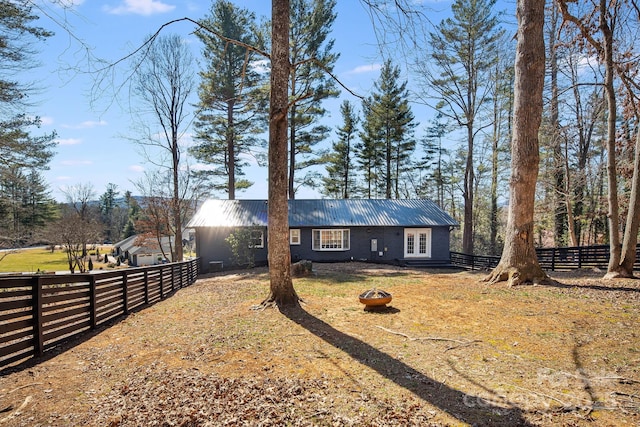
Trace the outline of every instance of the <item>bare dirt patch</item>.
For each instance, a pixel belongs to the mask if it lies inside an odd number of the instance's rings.
[[[294,425],[370,426],[393,425],[504,425],[629,426],[640,425],[640,339],[637,327],[640,310],[640,282],[632,280],[601,281],[601,273],[585,272],[553,275],[560,282],[554,286],[523,286],[514,288],[480,283],[481,273],[405,269],[352,262],[348,264],[315,264],[313,276],[294,280],[297,292],[304,300],[301,310],[250,310],[268,294],[268,278],[266,270],[204,276],[169,299],[135,313],[40,362],[3,371],[0,386],[0,426],[81,425],[107,426]],[[391,293],[394,298],[386,312],[365,312],[357,296],[373,286]]]

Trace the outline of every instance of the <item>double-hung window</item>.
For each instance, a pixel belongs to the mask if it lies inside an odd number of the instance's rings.
[[[250,236],[249,248],[264,248],[264,232],[261,230],[252,230]]]
[[[300,229],[290,229],[290,245],[300,245],[301,239],[300,233]]]
[[[345,251],[350,249],[350,229],[313,229],[313,238],[312,249],[316,251]]]

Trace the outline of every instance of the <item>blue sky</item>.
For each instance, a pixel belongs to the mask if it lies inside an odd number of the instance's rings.
[[[136,194],[132,181],[138,180],[146,170],[154,169],[139,153],[139,149],[127,139],[137,136],[125,105],[128,101],[125,89],[116,100],[111,92],[92,102],[90,94],[95,82],[95,76],[87,71],[99,66],[86,55],[89,48],[92,56],[113,62],[123,57],[166,22],[185,17],[199,19],[210,11],[210,1],[160,0],[61,0],[74,3],[72,10],[57,8],[47,1],[44,11],[50,16],[44,17],[37,24],[56,32],[40,49],[39,59],[42,65],[29,76],[39,87],[38,103],[33,112],[42,118],[42,131],[47,132],[54,130],[58,132],[56,153],[44,175],[51,188],[53,197],[62,201],[60,189],[71,185],[91,183],[99,196],[104,192],[108,183],[115,183],[122,195],[127,189]],[[367,12],[358,0],[339,0],[332,36],[336,40],[335,48],[341,55],[334,69],[339,79],[356,93],[366,95],[379,75],[381,59],[377,52],[374,30]],[[247,177],[256,183],[252,188],[239,194],[239,199],[267,198],[266,168],[251,167]],[[195,28],[189,23],[177,23],[165,29],[165,33],[178,33],[192,44],[194,55],[199,56],[201,45],[191,33]],[[359,106],[360,101],[344,91],[340,99],[328,101],[325,105],[332,114],[324,120],[332,126],[341,124],[339,106],[343,99],[348,99]],[[270,15],[270,0],[236,0],[234,4],[253,10],[259,18]],[[418,132],[422,131],[434,114],[428,109],[415,104],[413,111],[419,125]],[[433,5],[434,10],[449,10],[451,1],[436,1]],[[316,192],[307,190],[297,194],[298,199],[320,197]],[[126,64],[115,72],[127,72]],[[69,32],[60,26],[63,21]],[[324,143],[329,147],[332,138]]]

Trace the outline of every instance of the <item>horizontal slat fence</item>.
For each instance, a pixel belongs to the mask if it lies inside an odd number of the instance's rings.
[[[481,256],[468,254],[457,252],[450,252],[451,265],[474,270],[480,270],[493,269],[498,263],[501,257],[491,256]]]
[[[599,246],[577,247],[547,248],[537,248],[536,251],[539,263],[544,270],[553,271],[567,271],[584,268],[598,268],[606,271],[608,264],[610,251],[608,245],[597,245]],[[474,270],[483,270],[495,268],[500,260],[498,256],[471,255],[457,252],[451,252],[451,264],[457,266]],[[634,270],[640,270],[640,243],[636,248],[636,262],[634,266]]]
[[[197,277],[199,260],[195,259],[182,262],[88,274],[14,276],[0,277],[0,368],[35,357],[39,356],[70,338],[90,330],[140,307],[158,302],[177,290],[194,283]]]

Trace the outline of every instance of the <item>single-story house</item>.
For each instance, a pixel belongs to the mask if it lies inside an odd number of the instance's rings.
[[[303,200],[288,200],[289,216],[289,238],[292,261],[305,260],[325,262],[363,261],[401,265],[428,266],[442,266],[450,264],[450,231],[459,224],[452,217],[430,200],[416,199],[337,199]],[[268,214],[268,202],[264,200],[221,200],[211,199],[204,203],[187,225],[196,231],[196,254],[201,260],[201,271],[208,271],[210,265],[227,268],[235,265],[231,248],[226,239],[236,231],[249,228],[252,232],[250,241],[256,265],[267,264]]]
[[[138,267],[151,265],[155,265],[167,262],[171,256],[174,238],[166,236],[161,237],[159,245],[157,238],[134,235],[114,244],[113,255],[127,261],[130,266]],[[160,247],[161,243],[162,249]]]

